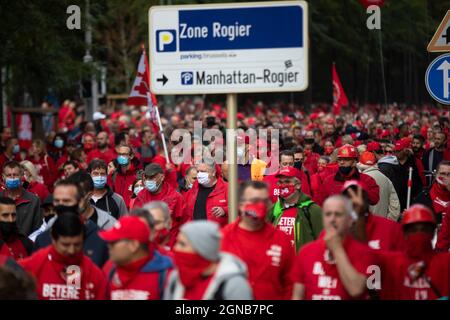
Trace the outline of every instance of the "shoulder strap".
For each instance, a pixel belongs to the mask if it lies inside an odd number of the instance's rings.
[[[310,176],[309,171],[305,169],[304,172],[307,178],[310,192],[311,192],[311,196],[313,196],[313,189],[312,191]]]
[[[112,174],[111,181],[112,179],[112,189],[114,190],[115,183],[117,174],[117,170],[115,170]]]
[[[226,282],[227,281],[222,281],[218,287],[216,291],[213,296],[213,300],[221,300],[219,301],[225,300],[223,294],[224,289]]]

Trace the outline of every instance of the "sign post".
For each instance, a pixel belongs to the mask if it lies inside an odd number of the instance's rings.
[[[236,129],[237,119],[237,93],[252,92],[285,92],[302,91],[308,88],[308,6],[306,1],[275,1],[271,2],[213,4],[207,5],[155,6],[149,9],[150,86],[153,93],[163,95],[186,94],[210,94],[227,93],[227,129]],[[229,222],[237,218],[237,144],[235,130],[227,130],[235,133],[226,136],[233,139],[227,139],[227,157],[229,164]]]

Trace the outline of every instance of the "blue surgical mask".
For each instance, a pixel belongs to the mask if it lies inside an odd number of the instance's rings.
[[[117,161],[119,165],[124,166],[128,165],[129,162],[129,158],[126,156],[120,155],[117,157]]]
[[[102,189],[104,188],[106,184],[107,178],[106,176],[94,176],[96,177],[92,177],[95,189]]]
[[[59,149],[63,148],[64,144],[64,140],[58,139],[57,138],[54,142],[54,146]]]
[[[14,145],[13,150],[12,149],[13,154],[16,154],[20,152],[20,148],[19,145],[15,144],[17,145]]]
[[[7,178],[6,177],[5,182],[7,189],[15,189],[19,188],[20,184],[20,179],[18,178]]]
[[[143,190],[145,188],[142,186],[138,186],[134,188],[134,191],[133,191],[136,196],[137,196],[139,192]]]
[[[146,180],[145,183],[147,189],[152,193],[156,192],[157,191],[159,186],[156,182],[157,181],[151,180]]]

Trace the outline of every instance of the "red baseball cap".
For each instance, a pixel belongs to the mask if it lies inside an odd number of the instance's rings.
[[[406,139],[404,138],[397,141],[396,141],[394,149],[396,151],[401,151],[405,149],[410,147],[410,143],[409,139]]]
[[[136,240],[142,243],[148,243],[150,236],[150,229],[146,223],[136,216],[125,216],[121,218],[117,222],[113,227],[106,231],[99,232],[100,237],[107,242],[113,242],[126,239],[131,240]]]
[[[300,181],[301,179],[301,172],[297,169],[291,166],[288,166],[278,171],[276,175],[277,178],[282,176],[289,177],[294,177],[299,179]]]
[[[339,148],[337,158],[358,158],[358,153],[355,147],[351,145],[347,144]]]
[[[349,180],[345,182],[341,190],[341,193],[343,193],[350,187],[354,186],[359,187],[365,191],[366,191],[366,189],[364,185],[361,181],[355,180]]]
[[[375,156],[372,152],[366,151],[360,155],[359,162],[364,165],[374,165],[376,162]]]

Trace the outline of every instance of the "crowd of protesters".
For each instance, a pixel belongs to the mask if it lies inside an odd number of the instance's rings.
[[[217,162],[217,145],[226,146],[226,108],[219,104],[207,104],[198,99],[181,99],[172,110],[165,110],[161,119],[169,153],[181,142],[170,139],[175,130],[190,132],[192,141],[201,140],[190,150],[192,157],[182,163],[166,159],[159,128],[144,108],[126,107],[95,113],[93,122],[85,121],[73,101],[64,101],[53,129],[42,139],[20,142],[8,126],[1,131],[0,169],[2,173],[0,197],[0,284],[0,299],[151,300],[165,299],[214,300],[243,299],[413,299],[420,300],[448,298],[450,282],[450,171],[449,111],[431,106],[416,107],[367,105],[345,107],[339,115],[331,114],[329,105],[316,105],[308,109],[293,104],[246,101],[239,106],[237,128],[267,129],[267,134],[253,143],[245,137],[238,146],[238,219],[229,223],[228,204],[228,161]],[[224,138],[208,141],[194,132],[194,121],[201,121],[204,129],[217,129]],[[274,136],[276,129],[279,139],[267,139]]]

